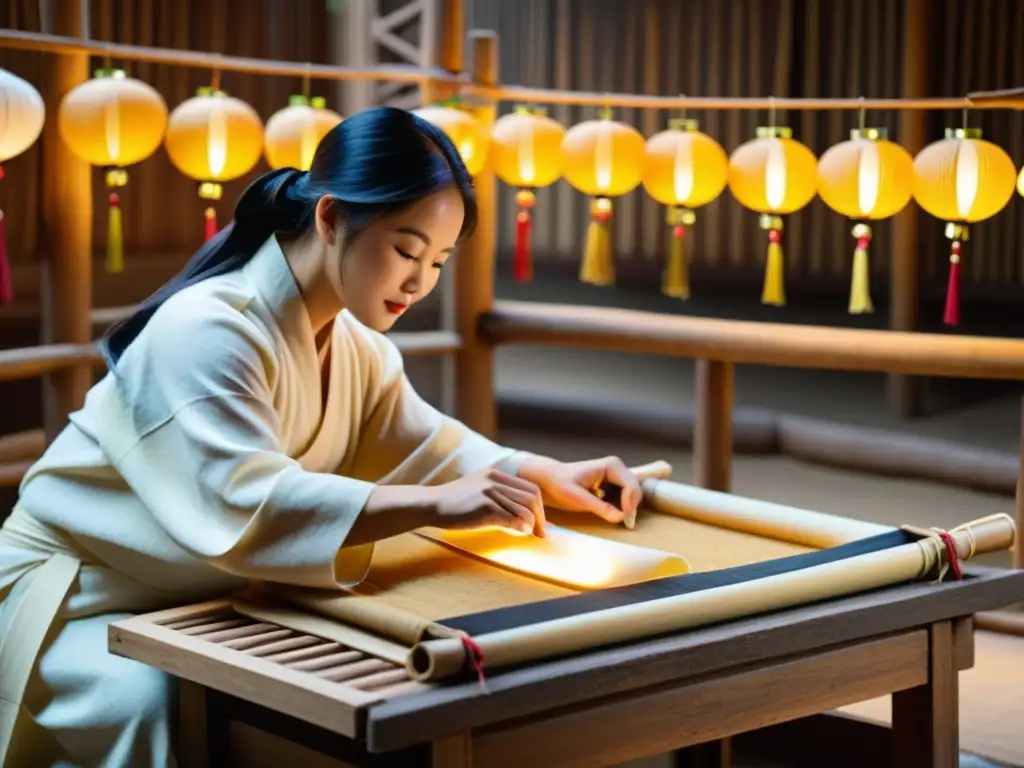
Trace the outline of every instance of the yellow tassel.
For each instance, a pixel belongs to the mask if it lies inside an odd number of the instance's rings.
[[[783,257],[781,243],[771,242],[768,246],[766,272],[762,295],[762,303],[775,306],[784,306],[785,300],[783,277]]]
[[[612,251],[611,224],[611,202],[606,198],[596,198],[591,205],[591,219],[588,227],[585,252],[579,275],[580,282],[600,286],[609,286],[614,284],[616,275]]]
[[[666,267],[663,273],[662,290],[664,294],[678,299],[685,300],[690,298],[690,286],[684,246],[685,236],[685,228],[678,224],[671,232]]]
[[[110,197],[108,215],[107,255],[105,267],[108,273],[119,273],[123,271],[124,265],[122,218],[119,199],[116,193],[111,192]]]
[[[854,253],[852,272],[851,290],[848,310],[850,314],[873,313],[873,306],[870,296],[870,289],[868,253],[871,231],[866,225],[858,224],[853,228],[853,233],[857,240],[857,246]]]

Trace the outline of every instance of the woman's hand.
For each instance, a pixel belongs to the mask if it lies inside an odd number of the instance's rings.
[[[635,513],[642,499],[642,491],[638,480],[617,456],[571,463],[564,463],[549,459],[537,458],[526,459],[520,469],[518,477],[530,481],[540,488],[545,503],[553,507],[571,512],[589,512],[613,524],[621,523],[626,515]],[[621,510],[603,500],[595,492],[605,483],[621,488]]]
[[[514,477],[496,469],[490,468],[430,489],[432,526],[448,529],[468,529],[492,526],[507,528],[522,533],[543,536],[545,519],[541,491],[535,483],[521,477]]]

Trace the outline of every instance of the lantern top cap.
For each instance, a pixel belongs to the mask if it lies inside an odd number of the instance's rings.
[[[119,68],[109,67],[107,68],[100,68],[94,71],[94,78],[99,79],[103,78],[118,79],[126,79],[127,76],[125,70]]]
[[[862,128],[852,129],[850,133],[851,140],[860,140],[883,141],[888,139],[888,135],[887,128],[883,127],[875,127],[873,128]]]
[[[668,126],[670,130],[677,130],[689,132],[696,132],[699,128],[699,121],[695,119],[679,118],[669,119]]]
[[[196,89],[196,96],[222,97],[226,97],[229,95],[226,91],[219,89],[215,89],[210,86],[202,86]]]
[[[792,129],[787,126],[758,126],[756,130],[756,135],[758,139],[769,138],[783,138],[788,139],[792,138]]]
[[[305,95],[301,94],[291,94],[288,101],[289,106],[305,106],[309,104],[309,101]]]
[[[518,115],[523,115],[546,116],[546,109],[540,106],[523,104],[517,104],[514,109],[514,113]]]
[[[982,128],[947,128],[945,131],[945,137],[948,139],[981,139],[983,134]]]

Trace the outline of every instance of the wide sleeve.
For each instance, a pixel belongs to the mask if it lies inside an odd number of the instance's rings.
[[[444,414],[425,401],[416,391],[405,373],[401,355],[392,341],[378,333],[371,342],[373,381],[366,389],[374,400],[366,405],[367,417],[362,425],[357,453],[355,474],[360,477],[375,478],[377,483],[393,485],[435,485],[451,481],[485,468],[496,467],[512,475],[517,474],[522,461],[532,454],[496,444],[455,419]]]
[[[341,476],[307,471],[284,452],[271,384],[279,361],[266,333],[231,306],[164,307],[121,359],[116,386],[108,388],[101,409],[113,423],[104,446],[118,471],[170,537],[187,552],[229,572],[246,578],[325,588],[353,585],[366,576],[373,545],[345,548],[345,539],[373,489],[373,484]]]

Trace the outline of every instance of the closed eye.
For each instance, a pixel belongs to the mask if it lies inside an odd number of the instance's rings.
[[[411,260],[417,260],[416,257],[404,251],[400,247],[396,246],[395,247],[396,252],[402,257]]]

